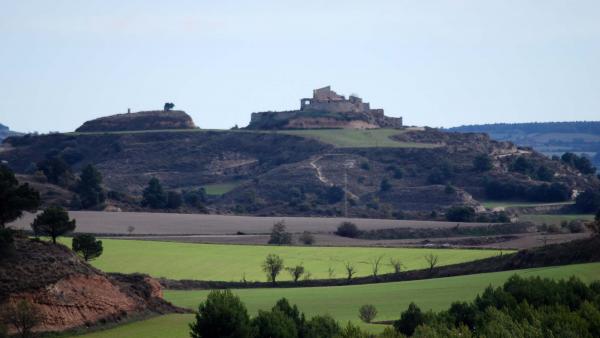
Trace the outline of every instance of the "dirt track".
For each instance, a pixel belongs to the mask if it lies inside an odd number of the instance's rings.
[[[78,232],[110,234],[127,234],[128,225],[135,227],[133,235],[146,234],[169,235],[190,235],[194,234],[215,235],[234,234],[239,231],[248,234],[269,233],[274,222],[284,219],[289,231],[296,233],[307,231],[318,233],[334,232],[341,222],[348,220],[354,223],[362,230],[401,227],[426,228],[432,227],[439,228],[455,227],[458,223],[450,222],[417,221],[405,220],[334,218],[286,217],[268,217],[234,216],[192,214],[125,212],[70,211],[71,217],[76,219]],[[16,228],[29,229],[33,218],[33,214],[28,214],[9,225]],[[460,223],[464,227],[480,225],[485,223]]]

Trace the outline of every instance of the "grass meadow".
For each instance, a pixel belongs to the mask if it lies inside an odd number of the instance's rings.
[[[405,130],[389,129],[371,129],[367,130],[353,129],[307,129],[305,130],[293,130],[279,131],[279,133],[299,136],[316,139],[322,142],[331,144],[339,148],[352,147],[389,147],[412,148],[432,148],[437,147],[440,145],[429,143],[403,142],[395,141],[389,137],[400,134]]]
[[[384,326],[373,324],[368,325],[360,322],[357,316],[359,307],[364,304],[374,304],[378,310],[377,320],[393,320],[399,318],[401,312],[405,310],[410,302],[415,302],[424,310],[445,310],[453,301],[469,301],[484,290],[488,285],[499,286],[511,275],[518,274],[525,277],[536,276],[559,279],[575,275],[587,282],[600,279],[600,263],[589,263],[555,267],[548,267],[462,276],[414,281],[374,284],[350,286],[304,288],[260,289],[233,290],[246,305],[252,316],[260,309],[270,309],[277,300],[283,297],[287,298],[309,317],[319,314],[329,314],[342,323],[351,321],[375,332],[382,330]],[[95,338],[113,337],[118,338],[134,338],[141,337],[150,338],[167,337],[180,338],[188,337],[187,323],[193,320],[193,315],[169,315],[123,325],[115,328],[86,335],[84,337]],[[195,309],[206,297],[209,291],[167,291],[164,298],[179,306]]]
[[[538,224],[546,223],[547,224],[559,224],[564,221],[581,220],[590,221],[594,219],[594,214],[525,214],[519,216],[519,220],[524,221],[529,221]]]
[[[172,279],[239,281],[244,275],[247,281],[265,281],[266,277],[261,268],[261,263],[269,253],[280,255],[287,267],[302,263],[313,279],[329,278],[329,267],[335,271],[333,277],[340,278],[344,277],[344,266],[347,261],[355,265],[358,277],[372,274],[370,260],[383,255],[383,264],[379,273],[393,272],[388,263],[390,258],[400,259],[406,270],[418,269],[427,267],[425,256],[431,253],[439,255],[439,265],[447,265],[499,255],[500,250],[442,249],[398,248],[282,246],[198,244],[188,243],[130,240],[103,239],[104,252],[102,256],[92,262],[92,265],[106,272],[132,273],[136,272],[145,273],[155,277],[164,277]],[[279,280],[291,280],[290,275],[283,271]],[[70,246],[71,239],[65,238],[62,242]]]

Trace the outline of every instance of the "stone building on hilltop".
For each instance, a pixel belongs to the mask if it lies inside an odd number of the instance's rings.
[[[348,99],[332,90],[330,86],[313,90],[313,97],[300,99],[300,110],[289,111],[253,113],[247,129],[307,129],[330,128],[364,129],[385,128],[402,128],[402,118],[384,116],[384,109],[371,109],[369,103],[365,102],[359,96],[351,95]]]

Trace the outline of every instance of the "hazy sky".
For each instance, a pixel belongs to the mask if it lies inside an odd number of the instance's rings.
[[[227,128],[237,124],[244,127],[254,111],[298,109],[300,98],[310,96],[313,88],[330,85],[342,95],[359,94],[375,108],[383,107],[389,116],[403,116],[409,125],[449,126],[478,123],[600,119],[600,1],[505,0],[323,1],[261,1],[108,1],[52,1],[0,0],[0,122],[20,131],[70,131],[88,119],[121,112],[161,108],[166,100],[191,114],[198,126],[205,128]]]

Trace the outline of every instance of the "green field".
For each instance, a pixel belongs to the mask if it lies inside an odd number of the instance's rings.
[[[379,273],[391,272],[391,268],[387,263],[391,257],[400,259],[406,269],[426,268],[425,254],[433,253],[439,256],[439,264],[444,265],[458,263],[498,255],[500,251],[492,250],[428,249],[406,248],[327,247],[273,246],[201,244],[132,240],[103,239],[104,251],[102,256],[91,262],[94,266],[104,271],[128,273],[141,272],[156,277],[164,277],[174,279],[216,280],[235,281],[241,280],[244,273],[248,281],[266,281],[265,276],[260,267],[263,260],[270,253],[279,254],[283,259],[286,266],[303,263],[313,279],[328,278],[328,271],[331,266],[335,271],[335,277],[343,277],[344,263],[349,262],[355,264],[358,276],[370,275],[371,269],[369,260],[382,255],[384,264]],[[290,280],[289,274],[282,272],[280,280]],[[63,243],[70,245],[71,239],[64,239]]]
[[[488,285],[498,286],[510,276],[516,273],[522,276],[540,276],[550,278],[564,278],[574,275],[587,282],[600,279],[600,263],[590,263],[556,267],[540,268],[415,281],[334,287],[233,290],[245,303],[252,315],[259,309],[269,309],[280,297],[285,297],[295,304],[310,317],[316,314],[330,314],[340,322],[353,321],[373,331],[382,330],[382,325],[365,325],[359,322],[357,315],[358,307],[368,303],[376,305],[378,312],[377,320],[396,320],[412,300],[424,310],[441,310],[447,308],[454,300],[470,301]],[[111,337],[164,337],[165,331],[172,338],[187,337],[187,327],[184,323],[194,318],[190,315],[170,315],[130,324],[85,336],[90,338]],[[165,298],[177,305],[195,309],[205,298],[209,291],[165,291]]]
[[[369,130],[353,129],[308,129],[306,130],[295,130],[279,131],[279,133],[301,136],[316,139],[323,142],[328,143],[340,148],[349,147],[389,147],[412,148],[432,148],[440,145],[429,143],[401,142],[392,140],[390,137],[404,132],[403,130],[391,129],[373,129]]]
[[[237,187],[240,183],[241,182],[227,182],[225,183],[221,183],[209,184],[202,186],[205,190],[207,195],[212,195],[219,196],[224,194],[232,190]]]
[[[575,203],[571,201],[567,202],[545,203],[536,202],[518,201],[481,201],[481,204],[486,208],[490,209],[502,207],[503,208],[512,208],[525,207],[548,206],[571,205]]]
[[[546,223],[547,224],[559,224],[563,221],[582,220],[590,221],[594,219],[594,214],[526,214],[519,216],[519,220],[524,221],[529,221],[538,224]]]

